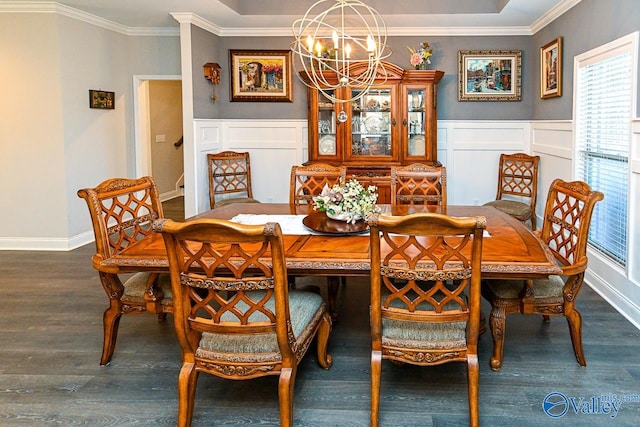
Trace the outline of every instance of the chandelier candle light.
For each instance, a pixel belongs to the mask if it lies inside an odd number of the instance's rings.
[[[358,0],[320,0],[313,4],[301,19],[296,20],[292,27],[295,39],[291,47],[294,56],[293,65],[296,70],[304,74],[306,78],[300,77],[304,84],[319,91],[328,99],[334,102],[351,102],[364,96],[374,84],[383,84],[386,79],[386,74],[382,60],[392,54],[386,45],[387,32],[384,20],[376,10]],[[334,91],[342,87],[356,89],[350,98],[336,98]],[[351,75],[352,67],[355,63],[367,65],[363,70]],[[375,83],[376,77],[382,81]],[[327,8],[327,2],[332,4]]]

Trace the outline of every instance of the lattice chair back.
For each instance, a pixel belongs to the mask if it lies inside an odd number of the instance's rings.
[[[531,156],[524,153],[516,153],[514,154],[501,154],[500,158],[499,175],[499,186],[496,199],[502,199],[504,195],[522,196],[534,200],[537,193],[537,181],[539,156]]]
[[[232,223],[214,220],[202,223],[200,227],[185,228],[174,234],[164,234],[172,244],[168,246],[172,275],[179,277],[180,289],[176,289],[176,295],[180,296],[180,313],[175,316],[184,316],[189,325],[187,333],[199,338],[189,340],[195,352],[201,332],[217,333],[230,338],[235,334],[276,333],[276,322],[274,294],[281,303],[281,327],[286,330],[288,335],[293,333],[287,321],[289,314],[286,284],[286,274],[283,262],[281,232],[278,224],[272,223],[264,225],[238,227]],[[282,349],[287,357],[292,355],[289,342]]]
[[[253,198],[250,159],[249,152],[243,152],[225,151],[218,153],[211,153],[207,154],[207,158],[209,173],[209,186],[210,206],[212,209],[229,203],[250,202],[258,202]]]
[[[601,192],[592,190],[587,183],[580,181],[566,182],[557,178],[551,184],[547,199],[543,221],[543,225],[540,236],[561,263],[566,266],[573,265],[586,260],[586,253],[590,223],[596,203],[605,197]]]
[[[343,183],[346,178],[346,167],[342,166],[334,166],[322,163],[315,163],[308,166],[302,166],[294,165],[291,170],[290,183],[290,194],[289,201],[291,205],[296,206],[306,204],[313,204],[313,197],[319,195],[322,191],[325,185],[332,187],[333,185]]]
[[[137,179],[116,178],[107,180],[94,188],[82,189],[78,191],[78,196],[85,199],[89,209],[93,225],[97,253],[104,258],[108,258],[119,253],[131,244],[136,242],[152,232],[152,221],[163,217],[163,210],[156,184],[150,176]]]
[[[446,167],[442,166],[434,166],[419,163],[401,167],[391,167],[391,204],[428,205],[434,205],[446,207],[447,203]]]

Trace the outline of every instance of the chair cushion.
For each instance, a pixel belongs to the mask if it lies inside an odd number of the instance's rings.
[[[512,200],[497,200],[486,203],[485,206],[492,206],[499,210],[512,216],[520,220],[521,221],[525,221],[531,218],[531,209],[529,205],[524,203]]]
[[[229,204],[236,203],[261,203],[261,202],[255,199],[246,197],[238,197],[236,198],[232,198],[222,199],[218,201],[215,202],[215,207],[221,207]]]
[[[217,360],[225,360],[238,362],[243,361],[279,361],[281,357],[275,333],[257,334],[224,334],[203,332],[195,357]],[[289,293],[289,303],[291,324],[297,342],[302,343],[313,338],[314,327],[319,323],[326,308],[322,297],[316,293],[292,290]],[[261,313],[255,313],[250,316],[250,320],[255,321],[266,320],[266,316]],[[274,311],[274,298],[273,297],[264,305]],[[231,316],[228,320],[232,321]]]
[[[146,287],[146,283],[150,274],[147,272],[136,273],[124,282],[124,293],[122,299],[132,303],[145,304],[144,295]],[[161,304],[166,305],[172,305],[172,293],[170,276],[167,274],[160,274],[158,278],[158,285],[163,294]]]
[[[424,349],[436,349],[466,347],[466,322],[454,322],[432,323],[405,321],[393,319],[383,318],[382,323],[383,328],[382,339],[383,345]]]
[[[520,299],[525,286],[525,282],[521,280],[488,280],[483,283],[495,297],[502,299]],[[547,279],[533,280],[534,298],[540,298],[563,297],[562,291],[564,284],[562,276],[552,275]]]

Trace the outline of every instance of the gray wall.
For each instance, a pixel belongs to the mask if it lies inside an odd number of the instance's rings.
[[[535,75],[532,119],[536,120],[559,119],[572,119],[573,93],[573,58],[578,55],[631,33],[640,30],[640,0],[584,0],[533,36],[534,47],[538,50],[532,54],[536,66],[533,70]],[[539,97],[540,88],[539,57],[539,48],[560,36],[563,37],[563,69],[562,96],[544,100]],[[638,102],[640,107],[640,96]]]
[[[493,120],[497,118],[508,120],[528,120],[531,116],[531,98],[535,94],[529,78],[533,71],[536,51],[529,36],[518,37],[390,37],[387,42],[393,52],[387,61],[410,69],[408,46],[418,47],[421,42],[428,41],[434,51],[430,68],[444,71],[445,75],[439,85],[438,119],[460,119]],[[194,114],[196,118],[306,119],[306,87],[295,77],[293,83],[293,103],[230,102],[229,49],[289,49],[293,37],[218,37],[209,34],[209,39],[195,35],[205,30],[194,31],[192,45],[194,57],[205,58],[209,61],[220,63],[222,70],[221,82],[217,90],[219,98],[214,105],[199,92],[204,86],[198,83],[202,78],[202,63],[194,62]],[[458,73],[458,50],[523,50],[523,76],[522,80],[523,98],[522,102],[494,102],[488,110],[486,102],[457,102]],[[213,54],[213,38],[218,46],[218,54]],[[205,87],[209,91],[211,87]]]
[[[220,118],[221,102],[225,100],[228,102],[228,97],[227,93],[223,91],[222,86],[228,78],[228,72],[225,63],[221,62],[221,58],[219,46],[220,37],[210,33],[194,25],[191,25],[193,88],[194,118],[211,119]],[[211,97],[213,93],[213,86],[209,81],[204,78],[204,74],[203,65],[209,62],[217,63],[222,67],[221,74],[221,84],[215,88],[218,99],[214,103]]]
[[[640,0],[583,0],[562,16],[532,36],[462,36],[440,37],[430,36],[408,37],[389,37],[388,44],[392,50],[389,61],[405,68],[410,68],[407,46],[416,47],[423,41],[428,41],[434,52],[430,68],[444,71],[445,75],[439,85],[438,119],[443,120],[505,120],[570,119],[572,115],[572,62],[575,55],[640,29]],[[294,77],[293,103],[229,102],[229,49],[289,49],[293,37],[218,37],[199,29],[193,34],[194,78],[194,110],[196,118],[207,118],[306,119],[306,87]],[[518,102],[461,102],[457,101],[458,81],[458,50],[522,50],[522,100]],[[559,36],[564,37],[563,92],[562,97],[541,100],[540,95],[539,48]],[[219,99],[214,106],[208,98],[211,87],[197,82],[203,81],[201,65],[208,61],[217,62],[222,66],[222,80],[217,90]]]

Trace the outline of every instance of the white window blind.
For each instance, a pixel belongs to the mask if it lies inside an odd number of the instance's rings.
[[[631,52],[632,45],[628,48],[614,49],[590,57],[586,60],[577,62],[575,89],[576,98],[575,119],[576,126],[575,163],[577,179],[585,181],[594,189],[603,192],[605,196],[604,200],[596,205],[592,219],[589,240],[592,246],[604,254],[617,264],[625,267],[627,262],[627,244],[629,181],[629,153],[631,137],[631,118],[633,95],[633,56]]]

